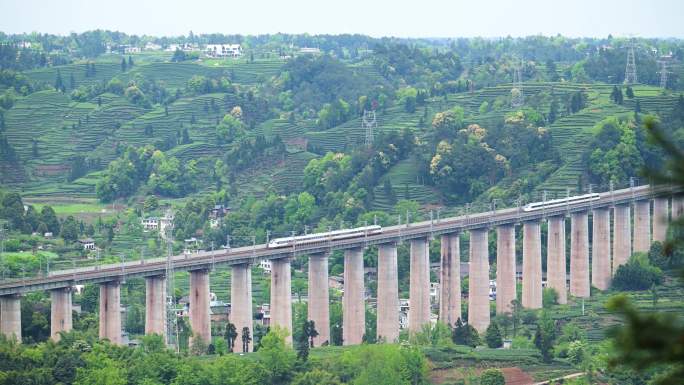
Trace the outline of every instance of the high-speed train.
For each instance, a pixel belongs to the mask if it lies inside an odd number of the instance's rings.
[[[268,248],[276,248],[297,245],[304,245],[324,241],[345,239],[377,234],[382,232],[381,226],[377,225],[371,225],[373,226],[368,226],[351,229],[336,230],[329,232],[310,234],[301,236],[277,238],[270,241],[267,245]]]
[[[528,204],[522,208],[526,212],[560,207],[566,206],[572,204],[583,203],[593,201],[600,199],[600,194],[596,193],[592,193],[583,195],[582,195],[559,199],[556,199],[543,202],[537,202]]]

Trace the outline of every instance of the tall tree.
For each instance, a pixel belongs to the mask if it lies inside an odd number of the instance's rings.
[[[234,347],[235,341],[238,336],[237,329],[236,331],[236,326],[232,323],[229,322],[226,327],[224,337],[228,344],[229,351],[232,352],[234,351]]]
[[[252,340],[250,333],[250,331],[248,327],[243,327],[241,335],[242,345],[242,349],[243,353],[247,353],[249,350],[249,345]]]

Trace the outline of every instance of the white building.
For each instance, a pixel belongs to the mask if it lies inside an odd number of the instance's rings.
[[[300,54],[320,54],[321,52],[319,48],[309,47],[301,47],[299,51]]]
[[[200,48],[195,44],[185,43],[180,44],[172,43],[174,44],[169,44],[165,51],[170,52],[174,52],[177,50],[188,52],[192,51],[196,51]]]
[[[160,219],[157,217],[147,217],[149,218],[145,218],[141,219],[141,224],[145,232],[159,230],[160,226]]]
[[[140,47],[134,46],[124,46],[124,53],[127,54],[131,54],[140,53],[141,51]]]
[[[159,219],[159,228],[160,234],[163,239],[165,239],[167,230],[172,230],[173,228],[174,215],[173,211],[169,209],[169,210],[166,211],[164,216]]]
[[[240,44],[207,44],[205,50],[206,56],[211,57],[240,57],[242,54],[242,49]]]
[[[410,307],[410,303],[409,299],[400,299],[399,302],[400,307],[399,316],[399,325],[400,329],[404,329],[408,328],[409,324],[409,318],[408,316]]]
[[[435,282],[431,282],[430,285],[430,303],[433,304],[438,304],[440,299],[440,284]]]
[[[270,274],[271,272],[271,261],[267,259],[264,259],[259,262],[259,266],[264,272],[264,274]]]
[[[151,42],[147,42],[144,48],[147,51],[157,51],[162,49],[161,45]]]
[[[90,238],[86,238],[78,241],[83,247],[84,250],[95,250],[96,248],[95,242],[94,240]]]

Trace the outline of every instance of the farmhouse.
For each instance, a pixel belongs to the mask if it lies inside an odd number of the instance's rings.
[[[85,238],[87,239],[82,239],[77,242],[80,244],[81,244],[84,250],[95,250],[96,248],[95,242],[94,240],[90,238]]]
[[[154,231],[159,230],[160,224],[160,219],[157,217],[150,217],[146,218],[141,219],[141,226],[142,224],[144,232],[150,231]]]
[[[240,57],[242,54],[242,49],[240,44],[207,44],[205,51],[206,56],[211,57]]]

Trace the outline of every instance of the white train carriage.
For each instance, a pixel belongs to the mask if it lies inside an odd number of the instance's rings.
[[[267,246],[269,248],[276,248],[310,244],[323,241],[330,241],[360,237],[382,233],[382,227],[377,225],[371,225],[373,226],[368,226],[351,229],[336,230],[330,232],[309,234],[300,236],[277,238],[270,241]]]
[[[564,206],[580,203],[585,203],[593,201],[600,199],[600,194],[596,193],[582,195],[559,199],[556,199],[543,202],[537,202],[528,204],[523,207],[523,211],[527,212],[560,207],[566,207]]]

